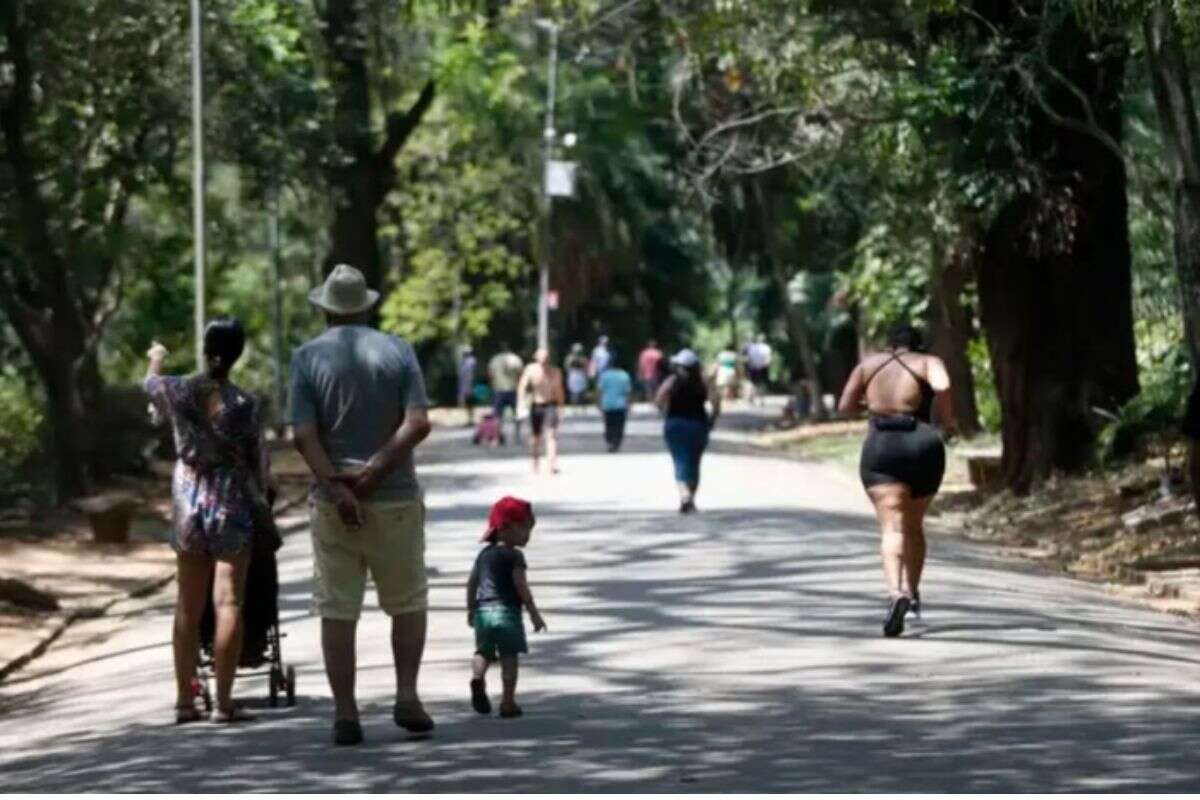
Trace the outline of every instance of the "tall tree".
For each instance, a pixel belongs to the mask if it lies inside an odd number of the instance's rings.
[[[359,267],[372,287],[382,288],[384,277],[378,236],[379,210],[397,181],[396,158],[435,100],[435,83],[428,79],[410,106],[402,110],[385,108],[382,141],[373,129],[373,88],[369,66],[371,16],[367,14],[367,0],[314,0],[322,25],[330,66],[330,80],[335,97],[334,136],[338,151],[329,167],[329,181],[334,193],[335,214],[330,229],[330,248],[326,261],[326,272],[341,261]]]
[[[1009,166],[1016,187],[983,235],[978,279],[981,310],[1003,415],[1003,473],[1007,486],[1021,493],[1056,470],[1079,470],[1091,461],[1097,426],[1093,406],[1116,407],[1138,393],[1138,383],[1132,323],[1131,280],[1125,166],[1122,154],[1122,93],[1128,47],[1124,36],[1085,29],[1069,5],[1048,0],[1038,3],[976,2],[979,68],[995,57],[1005,59],[997,87],[1020,113],[1019,146]]]
[[[1175,258],[1183,299],[1186,341],[1194,366],[1200,367],[1200,123],[1191,81],[1191,70],[1176,9],[1171,5],[1155,1],[1144,15],[1143,28],[1154,96],[1166,148],[1171,193]]]
[[[177,141],[180,104],[173,99],[182,90],[171,76],[188,74],[176,56],[185,26],[180,8],[146,0],[72,0],[60,4],[13,0],[0,5],[0,228],[0,305],[28,353],[46,392],[59,499],[69,499],[87,491],[92,476],[103,469],[96,418],[104,394],[98,359],[99,340],[122,298],[122,259],[128,244],[130,212],[137,191],[170,168]]]

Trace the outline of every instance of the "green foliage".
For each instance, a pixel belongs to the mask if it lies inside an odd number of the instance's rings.
[[[30,486],[26,469],[30,461],[40,450],[44,433],[43,397],[11,366],[0,367],[0,500],[17,495],[28,490]]]
[[[989,353],[986,342],[983,337],[977,337],[968,343],[968,357],[975,385],[975,397],[981,424],[986,432],[995,433],[1000,431],[1002,418],[1000,405]]]

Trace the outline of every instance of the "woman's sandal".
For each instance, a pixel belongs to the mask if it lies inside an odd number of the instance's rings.
[[[175,710],[175,725],[186,724],[200,721],[203,717],[202,713],[193,706],[177,706]]]
[[[231,724],[245,722],[255,721],[258,717],[246,711],[239,705],[235,704],[228,710],[219,710],[214,711],[211,717],[211,722],[219,724]]]

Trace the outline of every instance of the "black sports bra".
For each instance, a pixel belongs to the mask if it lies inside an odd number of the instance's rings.
[[[931,384],[907,365],[897,352],[893,351],[890,357],[871,373],[864,383],[864,391],[873,379],[887,366],[893,362],[899,363],[918,383],[921,391],[921,402],[918,408],[913,414],[917,419],[928,423],[932,421],[933,404],[936,393]]]

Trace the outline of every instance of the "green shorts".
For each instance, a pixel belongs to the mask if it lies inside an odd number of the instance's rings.
[[[510,656],[528,652],[521,607],[496,604],[481,605],[475,612],[474,621],[476,652],[490,662],[497,660],[498,656]]]

